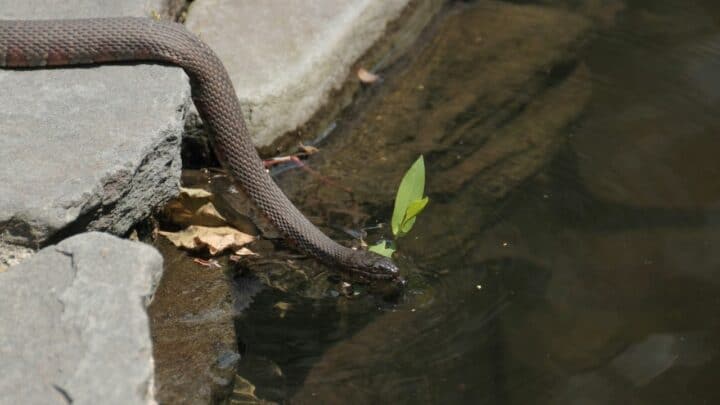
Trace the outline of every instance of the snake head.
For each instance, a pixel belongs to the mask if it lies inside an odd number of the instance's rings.
[[[353,259],[353,264],[351,271],[358,273],[363,276],[373,280],[396,280],[400,278],[399,268],[395,265],[391,259],[372,252],[361,250],[356,250]]]

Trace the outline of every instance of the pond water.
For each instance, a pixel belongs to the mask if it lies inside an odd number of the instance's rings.
[[[307,164],[353,191],[352,195],[298,171],[282,173],[277,179],[310,218],[330,228],[369,226],[390,216],[392,196],[403,170],[421,153],[427,158],[430,204],[410,236],[400,243],[400,262],[411,284],[400,297],[390,299],[362,290],[353,298],[264,289],[236,323],[243,353],[240,374],[255,385],[257,396],[266,400],[295,404],[438,403],[583,403],[720,403],[720,262],[720,94],[720,3],[715,0],[551,0],[504,2],[453,2],[409,55],[383,73],[385,80],[368,88]]]

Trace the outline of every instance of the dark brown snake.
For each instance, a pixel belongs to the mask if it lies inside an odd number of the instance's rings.
[[[23,21],[0,20],[0,68],[36,68],[124,62],[141,62],[168,63],[182,67],[190,79],[193,100],[205,125],[212,137],[214,148],[218,158],[249,197],[292,244],[302,251],[318,258],[323,262],[351,270],[371,279],[399,279],[398,269],[391,260],[367,251],[350,249],[335,242],[313,225],[290,201],[267,173],[249,136],[236,94],[226,69],[214,52],[181,24],[128,17],[69,20],[45,20]]]

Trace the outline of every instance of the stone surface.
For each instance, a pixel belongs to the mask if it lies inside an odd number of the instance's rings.
[[[64,0],[60,2],[45,0],[3,0],[0,15],[0,19],[25,19],[78,18],[121,16],[135,16],[139,17],[148,16],[152,13],[162,11],[166,0],[125,0],[121,1],[105,0]]]
[[[144,244],[123,240],[103,233],[87,233],[72,237],[57,245],[47,247],[28,260],[0,274],[0,387],[2,404],[35,403],[116,404],[153,403],[153,362],[148,320],[145,311],[162,272],[162,260],[157,251]]]
[[[385,31],[387,24],[399,16],[410,0],[320,0],[311,2],[247,0],[243,1],[225,0],[196,0],[190,7],[186,23],[189,29],[197,34],[216,51],[228,69],[243,107],[256,145],[265,147],[279,136],[302,125],[326,102],[331,91],[338,88],[350,74],[350,67]]]
[[[34,252],[32,249],[25,247],[4,243],[0,240],[0,272],[4,271],[10,266],[18,264],[26,258],[31,256]]]
[[[0,173],[0,239],[6,242],[33,247],[46,241],[61,229],[70,234],[86,228],[122,234],[152,209],[176,194],[181,165],[179,148],[185,113],[189,104],[189,86],[182,69],[153,65],[141,65],[18,71],[0,70]],[[66,1],[49,5],[47,1],[12,1],[4,2],[0,12],[0,18],[58,18],[129,15],[148,15],[161,1]]]

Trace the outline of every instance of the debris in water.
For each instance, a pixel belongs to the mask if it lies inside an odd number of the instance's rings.
[[[370,84],[374,83],[380,79],[380,76],[376,74],[370,72],[364,68],[360,68],[357,72],[357,75],[359,79],[362,83]]]
[[[198,258],[193,258],[193,262],[202,266],[210,268],[221,268],[222,266],[215,260],[214,259],[206,260]]]

